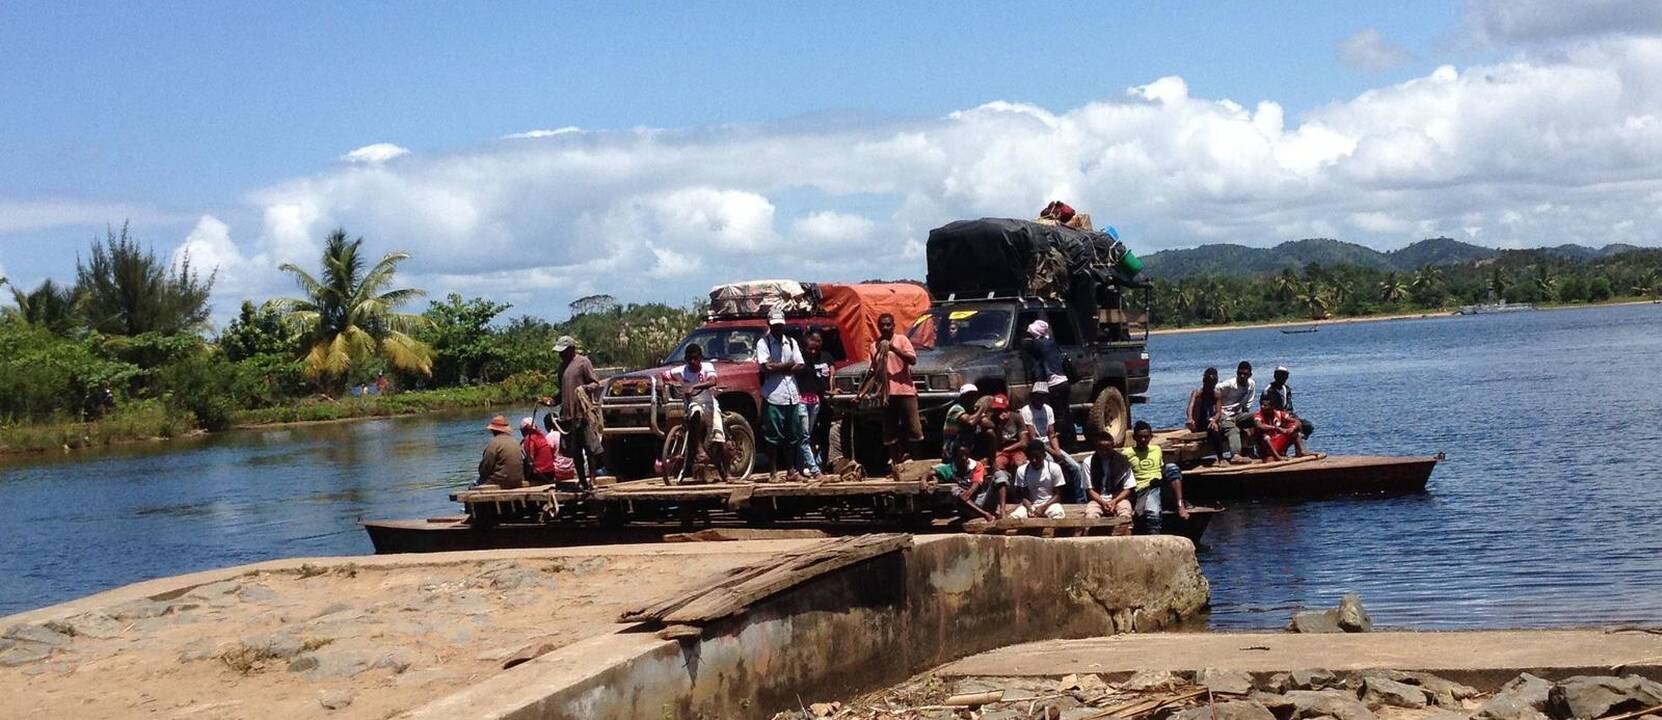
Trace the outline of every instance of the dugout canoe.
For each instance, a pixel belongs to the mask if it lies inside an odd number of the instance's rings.
[[[1183,478],[1185,497],[1193,502],[1270,498],[1289,499],[1309,499],[1346,496],[1390,496],[1424,492],[1435,466],[1443,458],[1439,456],[1411,456],[1315,455],[1278,462],[1200,467],[1185,470]]]

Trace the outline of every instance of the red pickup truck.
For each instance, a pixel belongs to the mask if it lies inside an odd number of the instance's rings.
[[[686,348],[696,342],[716,369],[719,380],[717,398],[728,439],[731,476],[741,477],[751,471],[757,446],[754,428],[763,406],[754,349],[767,330],[766,313],[777,303],[786,308],[788,334],[800,340],[811,328],[821,330],[835,369],[864,360],[875,334],[876,318],[884,312],[893,313],[903,328],[929,309],[929,295],[923,287],[909,284],[848,284],[759,281],[719,286],[711,292],[712,306],[707,320],[676,345],[659,366],[620,374],[606,381],[601,398],[607,466],[623,478],[645,477],[653,472],[653,461],[660,457],[666,433],[684,420],[678,388],[665,385],[660,376],[684,362]]]

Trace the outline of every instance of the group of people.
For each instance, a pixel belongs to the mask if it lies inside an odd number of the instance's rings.
[[[1275,368],[1271,383],[1261,394],[1257,393],[1251,363],[1242,360],[1232,380],[1220,382],[1217,369],[1209,367],[1204,371],[1201,386],[1191,392],[1186,413],[1186,426],[1189,431],[1205,433],[1209,447],[1221,462],[1250,463],[1254,458],[1266,462],[1281,461],[1293,453],[1300,456],[1308,454],[1305,441],[1314,431],[1314,425],[1296,414],[1293,404],[1293,392],[1289,384],[1290,372],[1285,366]]]
[[[1120,447],[1119,439],[1105,435],[1097,439],[1095,451],[1083,465],[1064,450],[1060,428],[1064,425],[1052,401],[1049,382],[1034,382],[1023,405],[1013,409],[1006,393],[982,394],[974,384],[963,385],[957,399],[948,407],[943,432],[943,462],[933,469],[939,480],[956,485],[955,496],[963,516],[970,519],[1066,518],[1070,504],[1085,518],[1118,517],[1133,521],[1120,532],[1160,533],[1162,526],[1162,492],[1169,486],[1177,503],[1176,512],[1186,520],[1189,512],[1183,498],[1181,471],[1165,462],[1161,448],[1153,443],[1153,428],[1142,421],[1134,426],[1131,447]]]
[[[520,423],[520,438],[516,440],[505,416],[496,415],[486,428],[492,437],[485,447],[479,464],[477,485],[492,485],[505,489],[574,481],[580,489],[593,488],[593,471],[601,451],[599,408],[593,397],[601,384],[588,357],[580,353],[577,341],[569,336],[561,336],[553,347],[561,357],[559,398],[542,397],[538,404],[551,408],[542,416],[541,428],[534,416],[523,418]]]

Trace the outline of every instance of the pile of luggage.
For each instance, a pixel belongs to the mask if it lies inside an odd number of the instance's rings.
[[[1141,262],[1119,239],[1113,227],[1100,231],[1090,229],[1089,217],[1053,203],[1038,220],[987,218],[954,222],[930,231],[926,247],[928,272],[927,284],[934,297],[942,298],[954,293],[961,297],[999,293],[1058,299],[1093,296],[1099,286],[1139,287],[1145,285]]]

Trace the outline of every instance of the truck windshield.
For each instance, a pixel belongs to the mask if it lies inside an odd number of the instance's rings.
[[[702,348],[705,359],[713,361],[720,360],[734,362],[753,361],[757,342],[763,331],[759,328],[720,328],[695,330],[676,347],[665,359],[666,364],[685,362],[686,348],[695,342]]]
[[[985,348],[1001,348],[1007,345],[1010,338],[1013,311],[1000,308],[970,308],[936,307],[916,321],[907,336],[917,348],[929,348],[959,346],[971,346]]]

